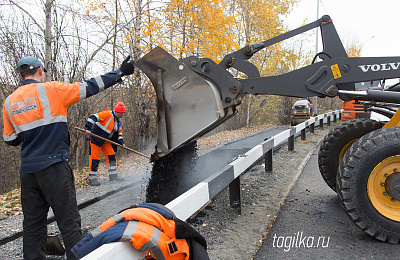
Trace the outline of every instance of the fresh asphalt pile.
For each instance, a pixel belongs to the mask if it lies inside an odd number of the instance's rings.
[[[229,205],[229,198],[227,188],[212,200],[198,215],[187,221],[207,239],[210,259],[251,259],[271,225],[285,199],[309,157],[332,127],[321,130],[316,128],[315,134],[307,134],[307,141],[296,139],[294,152],[287,152],[287,147],[283,146],[280,150],[273,152],[273,173],[265,173],[262,159],[242,175],[242,197],[243,203],[242,214],[238,215]],[[120,183],[105,181],[98,187],[90,187],[77,192],[78,203],[81,207],[82,227],[85,234],[122,209],[134,204],[142,203],[148,199],[146,191],[149,178],[146,173],[152,170],[150,164],[141,170],[125,174],[125,181]],[[2,259],[22,259],[22,237],[5,244],[6,239],[16,234],[22,234],[22,215],[17,215],[0,220],[0,250]],[[54,235],[59,234],[56,223],[52,222],[48,227],[48,233]],[[64,259],[64,257],[49,256],[48,259]],[[49,217],[53,216],[50,211]]]

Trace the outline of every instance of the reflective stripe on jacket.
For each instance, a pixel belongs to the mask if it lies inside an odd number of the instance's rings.
[[[71,84],[56,82],[39,83],[38,81],[30,79],[22,81],[20,87],[13,93],[7,97],[3,105],[3,118],[4,124],[3,139],[9,145],[15,146],[22,143],[21,154],[21,171],[25,173],[31,173],[39,171],[59,161],[68,161],[69,157],[69,137],[67,123],[67,108],[72,105],[83,99],[98,93],[100,91],[113,85],[122,72],[119,69],[83,82],[78,82]]]
[[[115,117],[115,112],[110,110],[105,110],[96,114],[90,115],[86,122],[85,126],[87,130],[89,130],[94,134],[98,135],[104,138],[112,140],[120,144],[124,144],[122,134],[122,121]],[[99,146],[103,145],[105,141],[95,137],[91,136],[90,137],[91,142]],[[114,134],[118,133],[118,135]]]
[[[189,254],[190,250],[186,239],[177,239],[175,236],[175,222],[173,218],[167,219],[152,209],[138,207],[125,210],[106,221],[95,229],[82,240],[74,246],[73,252],[79,258],[83,257],[102,245],[111,242],[130,242],[138,250],[143,253],[150,253],[151,257],[160,260],[190,260]]]

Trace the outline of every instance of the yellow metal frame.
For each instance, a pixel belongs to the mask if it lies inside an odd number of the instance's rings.
[[[339,158],[338,163],[339,165],[344,155],[349,148],[354,142],[358,140],[359,139],[356,139],[352,140],[345,145],[342,149],[339,155]]]
[[[375,167],[370,174],[367,184],[367,193],[370,201],[374,208],[381,214],[387,218],[395,221],[400,222],[400,201],[394,200],[387,192],[384,185],[387,178],[392,174],[400,170],[400,155],[395,155],[384,160]]]
[[[396,112],[394,116],[390,119],[383,128],[386,128],[394,126],[400,126],[400,107]]]

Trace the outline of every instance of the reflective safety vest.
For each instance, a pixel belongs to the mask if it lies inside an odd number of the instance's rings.
[[[149,203],[136,206],[123,211],[109,219],[95,229],[77,244],[73,247],[72,251],[78,259],[83,257],[102,245],[111,242],[130,242],[138,250],[143,253],[149,253],[148,259],[153,258],[159,260],[175,260],[208,259],[208,257],[196,258],[192,258],[191,252],[194,251],[190,248],[193,243],[184,238],[177,238],[177,223],[182,226],[182,221],[176,222],[177,220],[171,211],[165,212],[165,207],[159,204],[153,204]],[[199,237],[206,255],[206,243],[203,237],[190,227],[184,223],[185,228],[180,227],[179,230],[186,230],[182,233],[189,234],[189,238]]]
[[[21,154],[21,171],[25,173],[32,173],[37,172],[51,165],[60,161],[68,161],[69,157],[69,138],[67,122],[67,111],[68,107],[83,99],[91,96],[113,85],[122,72],[118,70],[84,81],[71,84],[56,82],[57,81],[42,83],[32,79],[23,80],[20,87],[9,96],[6,99],[3,106],[3,116],[4,126],[3,139],[9,145],[15,146],[22,143]]]
[[[85,126],[87,130],[89,130],[94,134],[98,135],[104,138],[109,139],[120,144],[124,144],[122,134],[122,121],[115,117],[115,112],[110,110],[105,110],[96,114],[90,115],[86,122]],[[103,145],[105,141],[95,137],[91,136],[90,137],[91,142],[99,146]]]

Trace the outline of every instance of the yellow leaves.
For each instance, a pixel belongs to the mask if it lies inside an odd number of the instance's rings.
[[[180,0],[171,0],[163,9],[165,17],[165,26],[161,29],[170,32],[171,38],[173,55],[180,57],[180,58],[191,55],[206,57],[216,60],[221,57],[236,44],[229,35],[233,27],[233,18],[225,13],[228,8],[225,2],[220,0],[190,0],[186,1]]]
[[[363,45],[358,42],[360,41],[356,40],[350,41],[352,42],[347,43],[345,48],[348,56],[351,57],[357,57],[361,56],[361,53]]]

